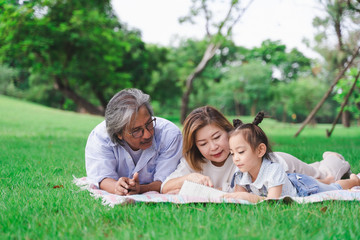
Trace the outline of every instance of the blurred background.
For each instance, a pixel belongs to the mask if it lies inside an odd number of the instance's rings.
[[[212,0],[163,1],[157,0],[112,1],[102,0],[44,0],[22,1],[0,0],[0,94],[38,103],[55,108],[103,116],[107,103],[114,94],[122,89],[136,87],[151,95],[154,112],[175,122],[181,122],[192,109],[204,105],[215,106],[227,115],[254,115],[261,109],[278,121],[298,123],[303,121],[329,90],[329,94],[311,123],[330,123],[334,121],[343,103],[345,107],[340,121],[346,126],[360,124],[360,83],[357,79],[359,71],[360,19],[360,3],[356,0],[283,1],[279,0],[216,1]],[[336,81],[342,71],[341,77]]]

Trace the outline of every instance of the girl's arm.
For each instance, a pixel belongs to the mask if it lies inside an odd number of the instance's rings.
[[[246,200],[250,202],[256,203],[266,198],[262,197],[261,197],[251,193],[248,193],[246,189],[244,187],[237,185],[236,184],[234,191],[234,192],[226,194],[222,197],[227,198],[232,198]]]
[[[280,198],[282,191],[282,189],[283,185],[279,185],[274,187],[269,188],[267,197],[265,198],[268,199],[276,199]]]
[[[226,194],[222,197],[227,198],[232,198],[245,200],[254,203],[256,203],[260,201],[265,199],[265,197],[263,197],[250,193],[246,192],[235,192]]]
[[[234,198],[246,200],[253,203],[257,203],[258,202],[266,199],[270,199],[279,198],[281,195],[282,189],[282,185],[276,186],[268,189],[268,196],[266,197],[259,196],[252,193],[248,193],[245,188],[244,188],[240,186],[236,185],[235,190],[235,192],[227,194],[224,195],[224,198]]]

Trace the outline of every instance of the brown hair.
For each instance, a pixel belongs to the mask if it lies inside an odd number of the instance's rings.
[[[237,119],[234,119],[233,122],[235,129],[229,133],[229,137],[235,136],[236,135],[241,134],[251,147],[253,151],[263,142],[266,146],[266,152],[263,157],[267,158],[267,159],[271,160],[269,153],[271,153],[272,152],[270,144],[268,139],[264,131],[258,126],[262,121],[265,116],[264,112],[260,111],[256,116],[253,122],[251,123],[244,124],[241,120]]]
[[[213,107],[209,106],[204,106],[195,109],[188,115],[184,122],[183,133],[183,155],[191,168],[197,171],[202,171],[202,164],[206,162],[203,157],[196,145],[195,137],[198,130],[208,125],[213,124],[229,133],[233,128],[232,124],[227,120],[223,114]]]

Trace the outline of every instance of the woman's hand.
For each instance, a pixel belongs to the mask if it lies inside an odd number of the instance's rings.
[[[191,173],[187,175],[185,179],[186,180],[201,184],[206,186],[213,187],[214,187],[214,185],[211,180],[210,177],[203,175],[199,173]]]

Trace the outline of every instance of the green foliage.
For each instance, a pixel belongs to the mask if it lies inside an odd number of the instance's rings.
[[[345,100],[346,95],[348,94],[352,86],[353,85],[359,70],[356,68],[351,68],[347,73],[344,78],[340,79],[336,86],[334,90],[336,94],[332,98],[341,105]],[[348,104],[345,106],[344,110],[346,110],[352,113],[356,119],[360,119],[360,81],[358,78],[355,89],[354,90],[350,96],[348,100]],[[338,111],[340,111],[340,107],[339,106]]]
[[[326,91],[328,86],[323,82],[313,77],[309,77],[307,78],[301,78],[295,81],[288,83],[279,83],[274,91],[276,97],[276,101],[272,102],[274,103],[273,108],[278,110],[281,109],[286,116],[284,121],[292,116],[294,121],[299,122],[305,119],[307,116],[321,99]],[[325,118],[330,119],[334,116],[334,112],[326,102],[319,112],[318,116]]]
[[[284,81],[288,82],[294,80],[296,80],[299,76],[299,74],[309,73],[311,64],[310,59],[306,57],[299,51],[295,48],[288,52],[286,50],[286,46],[279,41],[264,40],[260,47],[255,47],[246,53],[245,60],[250,61],[248,60],[256,59],[260,60],[270,65],[275,67],[281,74],[279,76],[273,75],[274,79],[280,81]]]
[[[284,106],[276,102],[279,98],[274,98],[274,94],[288,96],[288,92],[280,93],[282,88],[277,86],[297,81],[299,77],[308,76],[311,74],[310,63],[312,62],[296,49],[293,49],[289,52],[286,51],[286,46],[277,41],[265,40],[260,47],[255,47],[251,49],[247,49],[242,47],[228,47],[229,58],[216,66],[221,68],[217,71],[218,75],[213,74],[213,78],[217,77],[217,81],[208,80],[194,85],[197,96],[192,98],[192,102],[196,102],[199,105],[211,104],[217,107],[226,113],[239,115],[250,114],[254,115],[258,110],[265,110],[277,117],[279,111],[275,109]],[[280,110],[280,117],[284,114],[281,112],[287,110]],[[210,69],[214,72],[215,66]],[[289,96],[296,98],[293,94]],[[291,91],[294,95],[297,92]]]
[[[19,95],[15,85],[15,80],[18,74],[18,71],[5,65],[0,65],[0,94],[9,95],[13,95],[17,96]]]
[[[233,106],[236,112],[238,113],[235,108],[239,108],[240,105],[245,106],[249,106],[251,109],[251,115],[255,115],[257,110],[259,110],[259,108],[263,109],[266,104],[266,101],[271,98],[271,94],[270,89],[272,82],[272,77],[271,79],[272,72],[271,67],[258,61],[254,61],[238,66],[231,67],[222,81],[217,85],[219,86],[214,86],[213,90],[215,90],[214,95],[218,93],[219,89],[221,92],[218,97],[223,97],[227,96],[228,104],[233,103],[229,106]],[[216,99],[214,103],[219,100],[221,99]]]
[[[341,70],[349,55],[356,49],[360,38],[359,33],[360,29],[359,25],[360,19],[360,12],[351,7],[350,2],[353,1],[325,0],[319,0],[319,1],[323,7],[322,16],[314,18],[313,25],[316,30],[313,47],[325,60],[324,64],[328,77],[333,80],[335,73]]]
[[[289,120],[292,113],[297,115],[296,122],[304,119],[321,95],[325,94],[326,86],[333,80],[337,70],[336,65],[349,55],[345,52],[327,46],[325,39],[318,45],[327,61],[325,65],[321,65],[322,73],[314,73],[316,78],[310,80],[312,60],[306,57],[296,49],[289,50],[279,41],[265,40],[260,46],[249,49],[234,44],[230,39],[230,35],[217,33],[203,40],[185,39],[176,47],[161,47],[154,45],[144,45],[139,30],[132,30],[118,20],[112,10],[110,1],[85,0],[73,1],[49,0],[19,1],[10,1],[0,0],[0,66],[8,66],[0,68],[0,93],[19,97],[53,107],[77,111],[82,111],[86,108],[96,114],[102,114],[109,99],[118,91],[127,87],[136,87],[141,89],[152,97],[155,112],[174,118],[179,113],[186,80],[202,59],[202,55],[210,42],[221,42],[221,46],[194,82],[190,96],[189,110],[207,104],[214,105],[227,114],[238,115],[249,115],[261,109],[266,111],[278,119]],[[339,104],[331,100],[326,102],[317,115],[318,120],[329,122],[333,120],[334,110]],[[195,0],[188,16],[182,20],[195,20],[203,14],[200,9],[216,2]],[[336,19],[331,11],[328,17],[315,19],[314,24],[324,36],[327,29]],[[359,20],[358,15],[346,8],[346,19],[351,18],[350,30],[358,29],[353,25]],[[357,39],[356,31],[348,31],[346,35],[346,43],[349,49]],[[219,28],[224,22],[215,22],[214,15],[208,15],[211,29]],[[245,1],[230,1],[231,6],[240,6]],[[326,8],[332,2],[324,1]]]
[[[1,13],[0,18],[0,62],[8,63],[11,67],[27,71],[31,76],[36,75],[45,80],[42,84],[53,87],[62,93],[64,97],[72,99],[79,106],[85,108],[89,105],[84,102],[105,107],[109,99],[116,91],[126,87],[135,87],[144,88],[151,77],[148,71],[147,60],[148,56],[144,44],[141,40],[139,32],[127,30],[125,26],[121,24],[112,12],[110,1],[68,1],[52,0],[50,1],[24,1],[24,5],[11,4],[3,0],[0,9]],[[37,86],[37,81],[31,81],[32,86]]]
[[[359,207],[359,201],[328,201],[317,204],[305,204],[265,203],[255,205],[223,204],[200,204],[138,203],[131,205],[118,205],[113,208],[103,206],[100,199],[94,199],[87,190],[82,190],[73,184],[73,176],[81,177],[86,175],[84,160],[84,150],[88,134],[104,118],[56,110],[17,100],[0,95],[0,239],[163,239],[333,239],[356,239],[360,230]],[[338,126],[330,139],[325,137],[325,130],[329,125],[319,125],[313,128],[308,128],[297,138],[292,138],[299,126],[291,124],[282,124],[267,118],[261,125],[269,136],[276,151],[284,151],[294,155],[309,163],[320,160],[323,151],[330,150],[341,152],[350,163],[353,172],[360,172],[360,163],[358,159],[360,152],[359,128],[353,127],[348,129]]]

